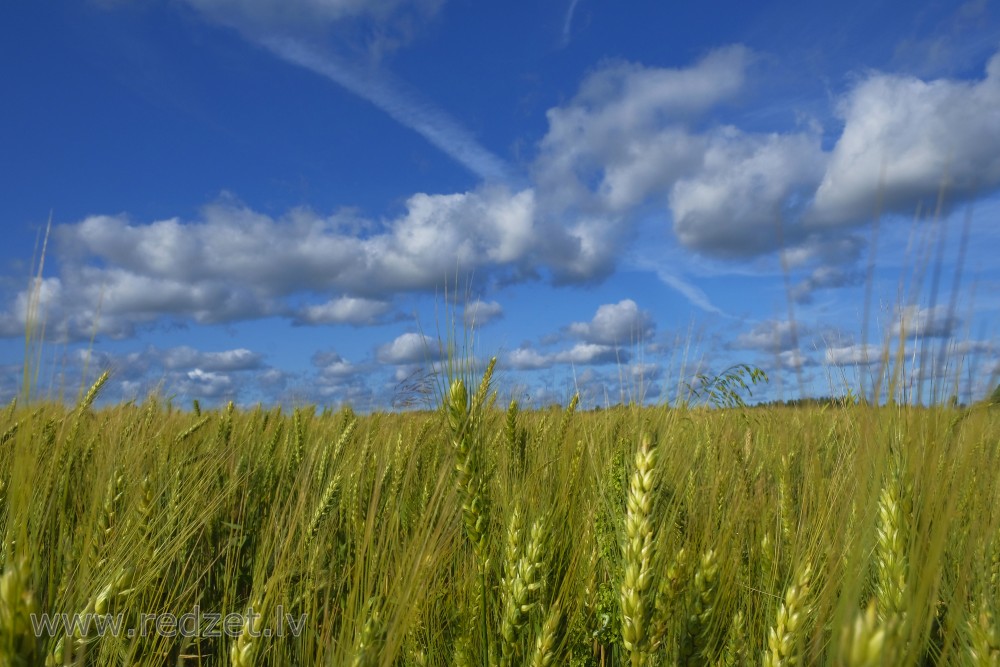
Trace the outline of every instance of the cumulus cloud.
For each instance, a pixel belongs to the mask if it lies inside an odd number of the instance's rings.
[[[891,335],[895,337],[905,336],[907,338],[943,338],[950,337],[960,324],[958,318],[951,314],[947,305],[938,305],[932,308],[925,308],[913,306],[908,306],[898,310],[897,317],[891,330]]]
[[[991,341],[977,340],[972,340],[954,341],[950,341],[946,353],[962,356],[984,354],[994,354],[997,350],[996,344]]]
[[[567,105],[550,109],[547,113],[549,129],[540,146],[540,153],[535,166],[535,178],[548,203],[559,209],[577,208],[588,203],[619,212],[640,203],[653,192],[662,191],[674,180],[700,162],[704,141],[678,125],[734,96],[743,87],[749,51],[739,46],[715,51],[690,68],[658,68],[623,62],[607,65],[592,73],[581,85],[578,93]],[[598,184],[594,193],[588,185],[596,180]]]
[[[278,315],[300,324],[369,324],[386,315],[395,294],[433,290],[451,280],[510,282],[547,277],[557,284],[598,281],[613,270],[624,245],[635,236],[633,224],[638,211],[662,210],[682,245],[708,255],[748,257],[786,247],[786,260],[805,274],[792,297],[807,302],[816,291],[853,284],[862,242],[847,230],[872,210],[877,188],[883,188],[886,205],[901,211],[914,200],[935,194],[946,166],[953,199],[1000,187],[1000,124],[991,122],[1000,101],[1000,54],[988,62],[986,77],[976,81],[932,80],[878,73],[866,73],[840,102],[844,128],[831,153],[823,150],[818,130],[760,134],[711,123],[711,112],[742,93],[753,54],[739,45],[714,51],[688,68],[660,68],[612,61],[591,73],[567,103],[547,111],[548,127],[530,171],[531,184],[518,189],[491,183],[457,194],[412,194],[399,216],[371,221],[345,211],[326,215],[297,208],[278,218],[257,212],[228,196],[205,208],[197,220],[171,218],[141,225],[123,216],[94,216],[55,228],[60,273],[40,283],[40,309],[52,338],[82,341],[94,333],[121,339],[134,335],[137,327],[172,318],[201,323],[222,323]],[[321,23],[356,14],[397,10],[401,3],[385,2],[379,11],[352,1],[280,3],[260,0],[241,8],[228,0],[199,0],[204,12],[248,12],[257,18],[284,12]],[[14,296],[0,314],[0,336],[21,336],[26,329],[31,289]],[[602,335],[600,322],[574,324],[575,336],[595,344],[621,343],[647,331],[643,322],[632,322],[630,331]],[[704,293],[672,272],[659,271],[660,278],[706,311],[718,311]],[[484,303],[477,312],[480,325],[493,315]],[[303,295],[327,300],[301,307]],[[878,173],[884,160],[886,171],[880,187]]]
[[[709,122],[711,112],[742,94],[753,54],[740,46],[717,50],[688,68],[659,68],[621,62],[604,65],[585,79],[571,101],[548,111],[549,129],[541,143],[533,171],[538,209],[544,215],[585,218],[590,222],[584,237],[618,247],[630,235],[635,214],[664,203],[676,237],[685,246],[718,257],[753,257],[783,248],[792,267],[812,264],[812,274],[796,287],[795,298],[806,302],[816,290],[853,285],[859,275],[850,268],[864,243],[847,230],[871,217],[878,194],[889,211],[912,211],[918,201],[935,197],[947,173],[949,202],[1000,187],[1000,126],[991,120],[1000,106],[1000,53],[988,63],[985,78],[974,81],[940,79],[925,81],[905,75],[866,72],[840,100],[837,108],[845,127],[831,150],[824,149],[822,129],[815,125],[767,135]]]
[[[196,398],[214,401],[247,399],[260,388],[271,398],[287,382],[288,374],[268,365],[261,354],[245,348],[237,348],[214,351],[201,350],[188,346],[164,347],[148,346],[140,350],[117,352],[88,348],[71,349],[56,362],[65,377],[82,377],[85,384],[95,381],[97,375],[106,370],[111,371],[111,383],[101,397],[106,400],[133,399],[140,400],[151,391],[185,400]]]
[[[567,349],[547,353],[543,353],[529,347],[523,347],[513,350],[507,357],[507,365],[516,370],[534,370],[548,368],[557,365],[578,365],[582,366],[610,364],[627,364],[632,357],[627,350],[610,345],[580,342]]]
[[[731,346],[738,349],[749,349],[772,353],[791,351],[795,349],[798,339],[804,333],[800,324],[786,320],[768,320],[757,324],[749,331],[739,334]]]
[[[319,371],[321,376],[328,379],[333,378],[344,378],[353,376],[359,371],[358,367],[334,351],[322,351],[314,354],[312,358],[312,363]]]
[[[463,310],[463,321],[465,326],[479,328],[487,325],[495,321],[503,316],[503,308],[497,301],[483,301],[478,299],[467,304]]]
[[[209,372],[196,368],[184,374],[176,383],[176,388],[182,393],[191,397],[216,399],[233,397],[235,390],[233,380],[228,374],[217,372]]]
[[[586,365],[592,365],[622,363],[626,363],[631,359],[628,351],[610,345],[590,343],[578,343],[569,349],[555,353],[552,358],[556,363]]]
[[[995,121],[996,109],[1000,108],[1000,53],[987,63],[985,78],[975,81],[940,79],[925,81],[913,77],[879,73],[868,74],[841,102],[837,109],[844,123],[844,129],[833,150],[828,168],[816,192],[811,219],[815,224],[846,224],[869,218],[880,200],[885,209],[912,213],[917,202],[934,198],[944,182],[948,184],[948,199],[952,201],[995,189],[1000,183],[1000,125]]]
[[[296,319],[299,323],[312,324],[345,324],[360,325],[374,323],[392,307],[387,301],[343,296],[317,305],[307,306],[301,309]]]
[[[648,311],[642,311],[632,299],[624,299],[618,303],[601,305],[590,322],[577,322],[568,326],[568,333],[591,343],[602,345],[625,345],[645,340],[653,334],[655,325]]]
[[[98,333],[121,339],[135,334],[135,326],[170,318],[206,323],[222,323],[279,315],[301,324],[345,323],[361,325],[375,321],[389,310],[388,299],[399,293],[434,290],[452,280],[492,279],[508,282],[535,278],[545,271],[557,282],[593,278],[604,264],[592,262],[600,253],[581,241],[578,230],[564,230],[538,220],[533,190],[514,192],[502,187],[484,187],[470,192],[447,195],[418,194],[408,198],[404,214],[378,223],[342,211],[325,217],[307,209],[294,209],[278,219],[255,211],[229,196],[204,208],[198,220],[186,222],[175,218],[140,225],[123,216],[91,216],[78,223],[59,225],[54,231],[61,275],[41,282],[38,314],[45,316],[47,331],[64,340],[87,340],[96,326]],[[0,335],[23,336],[31,290],[23,290],[0,316]],[[313,293],[336,294],[328,302],[304,307],[289,306],[292,297]],[[482,314],[496,311],[492,303]]]
[[[200,219],[188,222],[173,218],[146,224],[134,223],[124,216],[95,216],[54,229],[61,275],[43,280],[37,291],[40,297],[37,315],[45,317],[48,331],[68,340],[89,338],[96,324],[98,333],[116,337],[130,337],[137,325],[171,317],[203,323],[220,323],[283,314],[302,324],[341,322],[355,324],[370,323],[388,310],[387,299],[400,292],[431,291],[451,280],[471,280],[473,276],[510,280],[528,279],[547,267],[557,277],[560,265],[570,260],[573,243],[558,243],[559,232],[536,226],[533,191],[512,192],[503,187],[485,187],[471,192],[448,195],[416,194],[408,200],[404,214],[377,224],[346,212],[323,216],[307,209],[294,209],[278,219],[256,212],[228,196],[204,208]],[[23,336],[32,290],[24,290],[13,299],[0,317],[0,335]],[[295,309],[288,305],[290,297],[307,293],[337,294],[326,303]],[[556,257],[545,255],[547,244],[558,248]],[[370,230],[359,236],[358,226]]]
[[[247,370],[257,370],[264,366],[262,355],[244,348],[215,352],[203,352],[187,346],[166,349],[158,352],[154,348],[148,353],[152,356],[158,357],[164,368],[172,370],[197,368],[211,372],[227,372]]]
[[[677,179],[699,167],[708,141],[690,128],[701,114],[738,93],[744,84],[746,63],[752,59],[749,51],[739,45],[714,51],[689,68],[659,68],[624,62],[607,63],[588,76],[570,102],[547,111],[548,128],[531,169],[540,220],[555,221],[565,235],[549,245],[548,252],[554,258],[561,247],[569,253],[558,265],[562,275],[576,281],[604,277],[614,268],[619,250],[634,237],[633,216],[651,197],[663,196]]]
[[[380,362],[388,364],[416,364],[431,361],[435,361],[443,358],[443,351],[436,340],[422,334],[410,332],[400,335],[392,341],[379,347],[376,352],[376,357]]]
[[[811,190],[822,176],[826,160],[818,134],[750,135],[731,127],[724,127],[711,137],[698,170],[677,180],[669,194],[674,230],[679,240],[686,246],[712,254],[727,256],[752,256],[780,248],[784,244],[797,240],[796,228],[786,225],[797,218],[808,202]]]
[[[883,356],[883,350],[881,346],[870,344],[853,344],[845,346],[831,347],[825,350],[824,357],[826,365],[843,366],[871,366],[881,363]]]
[[[806,367],[815,365],[816,362],[811,358],[805,355],[800,350],[794,349],[779,352],[777,356],[777,363],[779,367],[783,369],[796,371]]]
[[[512,368],[516,370],[532,370],[550,367],[553,363],[551,356],[543,354],[532,348],[521,347],[510,352],[507,357],[507,364]]]
[[[798,283],[791,288],[792,299],[799,303],[811,303],[817,291],[825,289],[833,289],[858,284],[862,278],[860,272],[835,266],[823,265],[817,267],[802,281]]]

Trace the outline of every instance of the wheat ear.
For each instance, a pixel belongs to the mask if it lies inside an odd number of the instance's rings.
[[[975,617],[969,620],[968,627],[970,640],[969,651],[970,664],[974,667],[1000,667],[1000,629],[989,607],[984,603]]]
[[[6,570],[0,578],[0,664],[13,667],[33,665],[37,644],[32,625],[32,615],[36,613],[36,603],[31,587],[31,568],[27,559],[22,559],[15,564],[8,565]]]
[[[504,601],[504,612],[502,624],[501,665],[518,664],[520,644],[520,633],[527,621],[530,613],[538,603],[544,591],[546,564],[544,558],[546,539],[546,525],[544,519],[538,519],[532,524],[529,540],[522,555],[518,558],[516,567],[512,575],[505,580]],[[511,550],[516,549],[514,542],[517,538],[509,534],[508,558]]]
[[[703,643],[706,630],[711,622],[714,611],[715,592],[718,581],[718,561],[715,551],[711,549],[702,555],[698,568],[695,573],[693,594],[680,641],[678,663],[682,665],[695,664],[696,657],[703,653],[704,649]]]
[[[563,612],[557,603],[550,610],[536,640],[535,647],[531,662],[531,667],[549,667],[554,663],[556,638]]]
[[[846,662],[847,667],[880,667],[883,663],[883,657],[886,633],[878,619],[876,605],[873,600],[865,610],[859,614],[852,628],[845,630],[842,641],[842,654]]]
[[[763,663],[764,667],[783,667],[801,664],[801,645],[811,613],[809,599],[813,573],[811,565],[807,563],[800,571],[795,581],[786,591],[784,600],[778,611],[775,625],[770,629],[768,639],[768,649],[765,653]]]
[[[642,663],[650,646],[650,613],[652,606],[649,599],[653,573],[652,562],[654,535],[652,516],[653,509],[656,465],[656,452],[648,436],[642,435],[635,459],[635,467],[628,492],[625,522],[625,540],[623,546],[624,577],[621,587],[621,610],[623,643],[631,655],[631,664],[636,667]]]

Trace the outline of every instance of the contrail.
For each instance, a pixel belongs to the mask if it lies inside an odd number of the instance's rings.
[[[565,17],[562,32],[562,46],[565,47],[570,43],[572,23],[576,8],[580,0],[571,0],[570,4]]]
[[[487,181],[505,180],[509,175],[509,169],[504,161],[480,145],[472,135],[448,115],[421,98],[415,91],[407,90],[402,83],[393,81],[388,74],[360,68],[331,55],[312,48],[301,40],[287,37],[265,37],[256,39],[259,43],[279,57],[323,76],[373,104],[401,124],[412,129],[453,159]]]
[[[726,316],[724,312],[712,303],[705,292],[699,288],[661,269],[657,269],[656,274],[660,281],[672,288],[688,299],[689,302],[707,312],[716,314]]]

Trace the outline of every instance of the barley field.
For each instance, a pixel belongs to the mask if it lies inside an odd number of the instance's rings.
[[[444,383],[435,410],[367,415],[314,409],[181,409],[153,396],[141,404],[94,408],[105,375],[73,408],[55,403],[11,404],[0,413],[0,665],[274,666],[349,665],[634,665],[999,665],[1000,633],[1000,412],[985,403],[967,407],[833,405],[798,408],[619,407],[583,413],[576,406],[522,412],[494,383],[492,363],[484,371],[455,374]],[[59,619],[119,619],[119,633],[91,625],[53,631],[39,623]]]

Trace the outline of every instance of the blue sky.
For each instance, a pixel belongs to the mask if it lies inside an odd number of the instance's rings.
[[[415,378],[440,367],[438,337],[474,320],[476,358],[498,355],[502,388],[532,405],[563,401],[579,389],[588,408],[627,399],[668,400],[697,372],[715,374],[738,362],[760,366],[772,379],[755,400],[838,393],[876,374],[883,351],[906,358],[906,386],[929,393],[959,378],[962,398],[978,397],[998,380],[1000,353],[994,342],[1000,304],[1000,8],[995,1],[920,3],[629,3],[565,0],[500,4],[453,0],[92,0],[88,2],[16,3],[0,25],[0,221],[0,400],[18,393],[30,312],[45,323],[38,393],[71,395],[103,368],[113,369],[105,400],[129,400],[157,388],[177,401],[351,404],[363,410],[405,402]],[[52,216],[42,279],[36,282],[37,247]]]

